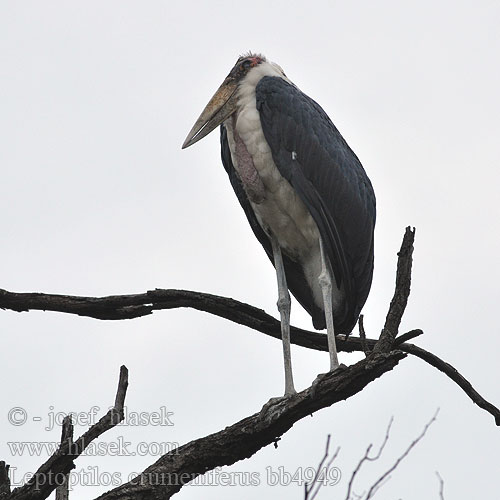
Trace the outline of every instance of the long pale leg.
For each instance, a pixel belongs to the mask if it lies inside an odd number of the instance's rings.
[[[322,290],[325,313],[325,316],[327,328],[327,335],[330,359],[330,370],[333,371],[339,367],[335,339],[332,304],[332,281],[326,259],[321,237],[319,240],[320,245],[321,263],[322,269],[319,278],[319,283]]]
[[[287,286],[281,249],[277,240],[273,235],[271,239],[274,263],[277,275],[278,289],[278,300],[277,304],[281,320],[281,329],[283,349],[285,374],[285,396],[295,394],[291,363],[290,336],[290,317],[291,301]]]

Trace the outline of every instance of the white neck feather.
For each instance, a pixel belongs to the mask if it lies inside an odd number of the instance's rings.
[[[280,77],[293,85],[293,83],[288,79],[279,65],[268,61],[263,61],[262,63],[252,68],[242,80],[239,85],[238,90],[238,96],[240,100],[247,101],[249,97],[255,97],[255,89],[260,80],[265,76]]]

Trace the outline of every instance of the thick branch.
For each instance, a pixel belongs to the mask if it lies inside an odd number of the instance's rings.
[[[395,366],[405,355],[400,351],[394,351],[388,354],[373,354],[370,362],[365,359],[347,368],[331,373],[320,379],[315,386],[307,389],[290,398],[281,398],[267,405],[259,412],[219,432],[191,442],[165,455],[133,480],[100,496],[99,500],[119,500],[164,499],[169,498],[184,485],[197,477],[218,466],[230,465],[240,460],[250,457],[260,449],[275,442],[299,420],[321,409],[348,398],[362,390],[368,384]]]
[[[150,314],[155,310],[188,307],[213,314],[250,328],[277,339],[281,339],[280,322],[260,309],[233,299],[199,292],[171,289],[156,289],[142,294],[101,297],[86,297],[37,293],[16,293],[0,289],[0,308],[16,311],[42,310],[75,314],[100,319],[121,319],[134,318]],[[431,353],[411,344],[402,343],[421,334],[422,330],[413,330],[395,338],[394,344],[398,349],[416,356],[442,371],[460,386],[474,402],[494,416],[497,424],[500,425],[500,410],[482,398],[465,378],[460,375],[455,368]],[[291,342],[302,347],[323,351],[328,351],[326,335],[321,333],[306,330],[291,326]],[[346,340],[340,335],[337,339],[337,350],[347,352],[364,352],[362,339],[351,336]],[[370,352],[378,341],[371,339],[366,339],[366,347]]]
[[[37,471],[31,480],[21,487],[17,488],[8,496],[8,500],[42,500],[48,497],[55,488],[63,483],[68,473],[75,468],[74,460],[79,457],[89,444],[103,433],[120,423],[124,417],[124,399],[128,382],[128,369],[123,365],[120,370],[120,375],[115,406],[75,442],[70,439],[66,439],[59,448]]]
[[[275,338],[281,340],[281,331],[280,322],[261,309],[233,299],[201,292],[173,289],[155,289],[142,294],[109,296],[105,297],[90,297],[36,293],[16,293],[0,289],[0,308],[21,312],[32,310],[38,310],[67,313],[104,320],[130,319],[152,314],[153,310],[158,310],[188,307],[224,318]],[[301,329],[291,326],[291,342],[302,347],[318,350],[328,350],[326,334]],[[358,337],[350,337],[346,340],[338,336],[337,341],[337,350],[346,352],[363,351]],[[372,350],[376,342],[367,340],[367,347]],[[421,330],[412,330],[411,337],[422,334]]]
[[[76,314],[101,319],[120,319],[133,318],[149,314],[154,310],[188,307],[211,313],[265,334],[277,339],[281,339],[280,322],[260,309],[233,299],[199,292],[171,289],[158,289],[141,294],[101,297],[85,297],[36,293],[15,293],[0,289],[0,308],[8,309],[16,311],[43,310]],[[500,410],[485,400],[472,388],[471,384],[450,365],[431,353],[415,346],[404,342],[421,334],[422,330],[413,330],[396,338],[394,344],[399,349],[416,356],[442,371],[458,384],[474,402],[494,416],[497,424],[500,425]],[[291,342],[297,345],[315,350],[328,351],[326,335],[319,333],[291,327]],[[341,337],[337,337],[337,350],[347,352],[363,352],[363,341],[358,337],[350,336],[346,341]],[[367,350],[373,350],[377,340],[366,339]]]

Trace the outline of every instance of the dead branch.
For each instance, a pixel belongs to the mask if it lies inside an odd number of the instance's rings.
[[[71,470],[75,468],[74,460],[79,457],[91,442],[105,432],[120,423],[124,417],[124,400],[128,383],[128,369],[123,365],[120,370],[120,374],[115,405],[96,423],[75,442],[70,438],[63,440],[58,450],[41,466],[30,480],[22,486],[15,489],[4,498],[8,500],[42,500],[48,497],[54,489],[62,484]]]
[[[275,442],[299,420],[358,393],[370,383],[396,366],[406,355],[399,350],[389,353],[375,354],[351,366],[325,375],[315,385],[289,398],[275,398],[265,405],[261,411],[219,432],[191,442],[165,455],[134,479],[100,496],[99,500],[124,499],[162,499],[169,498],[196,477],[219,466],[228,465],[249,457],[265,446]],[[120,422],[124,417],[123,408],[128,376],[127,369],[122,366],[118,388],[114,407],[73,444],[69,431],[64,429],[60,447],[38,470],[29,482],[9,494],[9,489],[5,490],[5,495],[1,500],[42,500],[48,497],[54,489],[62,484],[69,473],[75,467],[74,461],[94,439]],[[8,467],[0,461],[0,486],[8,481]]]
[[[393,345],[399,330],[400,323],[405,310],[410,292],[412,262],[413,246],[415,234],[415,230],[407,226],[403,239],[400,251],[398,253],[398,257],[395,292],[389,308],[384,327],[379,340],[374,348],[374,352],[389,352]]]
[[[471,383],[459,373],[457,369],[450,364],[430,352],[412,344],[403,344],[397,347],[398,349],[415,356],[421,359],[445,374],[459,386],[469,397],[475,404],[490,414],[495,418],[495,422],[497,426],[500,426],[500,410],[481,396],[473,387]]]
[[[440,485],[439,494],[439,498],[440,500],[444,500],[444,481],[440,475],[436,470],[436,474],[438,478]]]
[[[361,469],[364,463],[368,461],[375,461],[379,459],[388,441],[393,421],[393,417],[391,417],[385,435],[384,439],[378,451],[374,456],[370,456],[370,452],[372,448],[373,444],[369,444],[363,456],[358,463],[352,474],[348,484],[346,495],[346,500],[350,500],[352,488],[357,475]]]
[[[409,454],[416,444],[422,440],[431,424],[435,421],[439,410],[439,408],[433,417],[425,426],[423,430],[410,444],[406,449],[395,461],[392,466],[383,473],[373,484],[366,493],[365,491],[360,495],[354,493],[353,486],[358,474],[363,466],[368,462],[374,462],[379,460],[389,440],[391,427],[393,422],[392,416],[387,427],[383,441],[378,450],[375,454],[371,455],[373,444],[369,444],[364,454],[359,461],[353,471],[349,480],[346,492],[345,500],[370,500],[390,478],[390,474],[396,470],[399,465]],[[324,468],[323,465],[328,457],[330,444],[330,435],[328,435],[325,452],[315,472],[315,475],[310,484],[306,483],[304,500],[313,500],[316,496],[321,488],[322,484],[318,479],[322,471],[327,475],[329,468],[338,455],[340,448],[339,446],[334,454]],[[437,471],[436,473],[440,481],[440,498],[443,500],[443,482]]]
[[[364,315],[360,314],[358,321],[359,331],[359,336],[361,343],[361,347],[366,357],[369,353],[366,342],[367,339],[364,327]]]
[[[320,379],[316,385],[288,398],[280,398],[265,405],[261,411],[217,433],[195,440],[165,455],[131,481],[116,488],[100,496],[99,500],[150,499],[164,499],[169,498],[186,484],[202,474],[219,466],[230,465],[240,460],[250,457],[260,449],[275,442],[299,420],[321,409],[348,398],[359,392],[371,382],[397,365],[406,355],[400,351],[379,355],[369,363],[368,358],[344,369],[330,373]]]
[[[321,476],[327,477],[330,470],[331,465],[338,455],[341,447],[337,447],[337,448],[333,455],[324,467],[324,464],[329,455],[330,441],[332,435],[328,434],[327,439],[326,445],[325,452],[320,462],[310,483],[306,482],[304,485],[304,500],[314,500],[318,493],[324,483],[325,482],[321,480]]]
[[[358,473],[366,462],[375,462],[380,458],[385,447],[389,439],[391,427],[393,422],[393,418],[391,418],[386,431],[384,439],[376,454],[371,457],[370,452],[373,446],[372,443],[368,446],[363,456],[359,461],[356,467],[352,473],[348,485],[345,500],[353,500],[354,495],[360,500],[368,500],[374,497],[378,490],[390,479],[390,475],[409,454],[416,444],[422,440],[431,424],[435,421],[439,410],[437,411],[430,421],[425,425],[423,431],[412,442],[401,455],[397,458],[392,466],[388,469],[375,481],[366,494],[355,495],[353,491],[353,485]]]
[[[71,415],[67,415],[63,420],[62,426],[61,439],[61,447],[67,441],[70,448],[73,441],[73,433],[74,429]],[[56,488],[56,500],[68,500],[69,496],[69,473],[65,476],[62,484]]]
[[[142,294],[95,297],[76,296],[38,293],[18,293],[0,289],[0,309],[6,309],[18,312],[37,310],[74,314],[101,320],[112,320],[133,319],[151,314],[156,310],[165,310],[186,307],[215,315],[281,340],[281,331],[280,322],[261,309],[233,299],[195,291],[172,289],[155,289]],[[326,334],[301,329],[291,326],[291,342],[297,345],[316,350],[328,350]],[[362,351],[361,340],[358,336],[346,339],[341,335],[337,339],[337,350],[347,352]],[[420,330],[413,330],[407,334],[412,338],[424,333]],[[366,339],[368,349],[372,350],[377,340]],[[398,337],[394,345],[400,345]]]
[[[366,497],[366,500],[368,500],[373,497],[378,490],[390,477],[390,475],[408,455],[415,446],[425,435],[428,429],[432,423],[436,420],[439,409],[438,409],[432,418],[424,427],[423,431],[412,442],[402,454],[398,457],[394,463],[370,488]]]
[[[4,462],[5,461],[0,461],[0,499],[2,500],[7,499],[10,494],[10,488],[9,469],[9,465]]]

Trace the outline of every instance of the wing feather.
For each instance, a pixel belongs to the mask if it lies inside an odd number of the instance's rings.
[[[335,324],[337,333],[350,333],[365,302],[371,285],[373,270],[373,237],[376,209],[373,188],[359,160],[320,106],[294,86],[279,77],[263,77],[256,87],[256,103],[259,111],[264,135],[271,149],[274,161],[281,174],[288,180],[309,210],[319,229],[338,286],[343,287],[346,298],[343,311],[336,311]],[[300,295],[301,291],[295,291],[290,287],[295,296]]]

